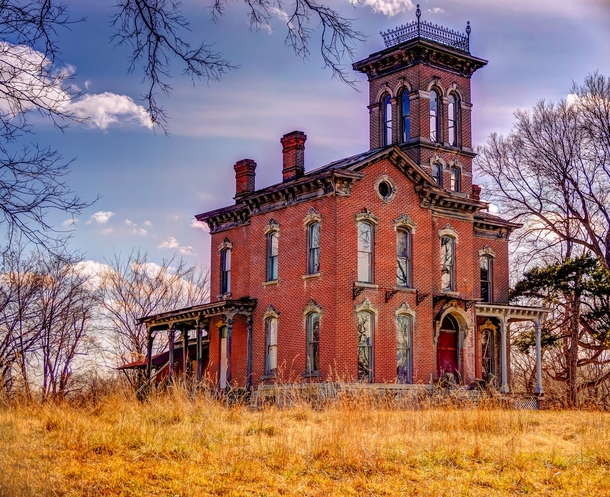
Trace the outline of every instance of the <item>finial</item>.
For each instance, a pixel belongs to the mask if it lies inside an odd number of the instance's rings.
[[[420,6],[421,5],[417,4],[416,13],[417,19],[418,17],[418,23],[421,16],[421,13]]]
[[[467,32],[468,37],[469,37],[471,32],[470,21],[467,21],[466,34]]]

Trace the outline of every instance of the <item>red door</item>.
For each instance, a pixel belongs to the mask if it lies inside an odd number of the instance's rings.
[[[447,373],[458,374],[458,333],[457,324],[451,316],[446,316],[442,323],[437,345],[437,365],[439,377]]]

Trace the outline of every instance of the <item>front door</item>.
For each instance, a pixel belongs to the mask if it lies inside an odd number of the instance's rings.
[[[459,375],[458,366],[458,327],[454,317],[446,316],[441,324],[441,328],[437,344],[437,364],[439,377],[443,376],[447,372],[455,375]]]

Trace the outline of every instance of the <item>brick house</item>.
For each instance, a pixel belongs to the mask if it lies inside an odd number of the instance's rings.
[[[509,278],[508,237],[517,225],[487,213],[487,204],[479,199],[480,188],[472,184],[471,101],[471,76],[488,62],[469,54],[470,26],[463,35],[422,21],[418,7],[417,20],[383,35],[386,47],[352,66],[367,75],[369,83],[370,147],[366,152],[325,165],[305,168],[306,135],[298,130],[283,136],[282,182],[259,190],[255,184],[256,163],[248,158],[234,164],[236,187],[233,205],[195,216],[209,225],[212,245],[211,276],[212,303],[141,318],[149,329],[148,377],[152,375],[153,340],[157,333],[169,333],[168,371],[171,378],[177,359],[174,355],[175,332],[182,332],[183,342],[196,341],[196,359],[192,365],[198,379],[207,374],[222,388],[233,385],[251,388],[276,382],[344,380],[350,382],[416,384],[428,383],[449,373],[465,384],[477,379],[491,379],[508,393],[508,325],[515,321],[533,321],[539,338],[540,320],[546,310],[508,305]],[[539,367],[536,393],[543,393]]]

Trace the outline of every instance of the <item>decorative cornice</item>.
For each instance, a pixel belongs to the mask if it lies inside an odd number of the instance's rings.
[[[304,226],[307,226],[312,223],[315,222],[321,223],[322,217],[320,213],[314,208],[311,208],[307,215],[305,217],[303,221]]]
[[[264,226],[263,231],[265,236],[272,232],[277,232],[279,236],[280,226],[275,219],[271,218],[268,224]]]
[[[266,309],[262,316],[263,321],[264,321],[268,318],[279,318],[280,313],[275,308],[272,304],[269,304]]]
[[[497,257],[495,252],[492,248],[487,245],[486,244],[483,248],[478,251],[479,257],[488,256],[493,258]]]
[[[414,233],[417,225],[405,212],[392,222],[396,230],[396,228],[404,227],[410,229]]]
[[[415,318],[416,314],[416,311],[412,308],[410,307],[408,303],[404,302],[397,308],[396,308],[394,312],[395,316],[404,315],[408,315],[414,318]]]
[[[232,249],[232,244],[227,237],[225,237],[222,243],[219,244],[218,248],[219,252],[220,252],[227,249]]]
[[[449,223],[447,223],[443,229],[439,230],[439,238],[441,238],[445,236],[448,236],[454,238],[456,243],[458,243],[458,233],[456,229]]]
[[[312,313],[316,313],[321,314],[322,310],[321,306],[320,306],[312,299],[311,299],[306,306],[303,311],[303,315],[306,316]]]
[[[368,298],[365,298],[362,302],[362,303],[356,305],[355,307],[355,311],[357,312],[366,311],[376,313],[379,311],[378,307],[373,304]]]

